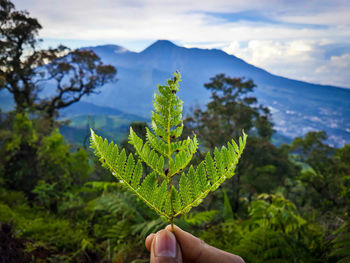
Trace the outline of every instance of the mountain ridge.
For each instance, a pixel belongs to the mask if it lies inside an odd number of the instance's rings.
[[[179,93],[180,98],[184,101],[185,112],[189,113],[192,107],[204,107],[210,98],[210,92],[204,88],[204,84],[209,82],[215,75],[223,73],[230,77],[243,77],[247,79],[252,79],[257,86],[251,95],[258,98],[259,104],[269,107],[276,130],[281,134],[290,138],[304,135],[307,131],[324,130],[329,134],[329,143],[338,146],[350,143],[350,89],[328,85],[321,85],[283,77],[275,75],[265,70],[250,64],[235,56],[228,54],[221,50],[214,49],[187,48],[179,46],[168,40],[158,40],[140,52],[135,52],[118,45],[101,45],[93,47],[82,47],[82,49],[91,49],[99,55],[103,63],[113,65],[118,69],[117,82],[106,84],[100,89],[100,93],[83,98],[83,102],[91,103],[101,107],[109,107],[131,114],[148,118],[151,110],[154,90],[158,84],[165,84],[167,79],[171,77],[172,73],[179,69],[183,79]],[[82,112],[85,107],[81,107]]]
[[[168,40],[162,39],[163,40],[158,40],[154,42],[144,49],[142,51],[138,52],[131,51],[121,46],[112,44],[100,45],[93,47],[88,47],[94,49],[99,48],[103,48],[111,46],[124,49],[131,53],[138,54],[144,53],[149,51],[150,50],[161,47],[169,49],[172,48],[177,48],[186,50],[203,51],[218,52],[218,54],[223,54],[221,55],[233,57],[237,60],[245,64],[247,64],[253,67],[266,73],[276,77],[280,77],[288,80],[300,82],[304,84],[335,88],[337,89],[341,89],[350,90],[350,88],[342,87],[329,84],[324,84],[314,83],[302,80],[294,79],[285,76],[281,76],[277,74],[275,74],[264,69],[247,62],[240,58],[232,54],[229,54],[224,51],[220,49],[212,48],[214,49],[206,49],[194,47],[190,48],[183,47],[176,44]]]
[[[165,83],[172,73],[179,70],[183,77],[179,94],[180,98],[184,100],[185,110],[189,111],[190,108],[196,105],[206,105],[211,95],[202,85],[209,82],[211,77],[221,73],[231,77],[244,77],[248,79],[252,79],[257,86],[253,94],[257,97],[260,103],[270,108],[273,114],[273,120],[276,124],[276,130],[289,137],[300,136],[311,130],[326,130],[331,136],[336,135],[330,139],[332,144],[341,145],[350,141],[350,133],[345,129],[350,129],[350,109],[350,90],[330,85],[321,85],[283,77],[275,75],[265,70],[250,64],[235,56],[228,54],[221,50],[214,49],[187,48],[179,46],[168,40],[158,40],[140,52],[129,51],[121,53],[112,52],[110,45],[91,48],[101,57],[103,62],[116,66],[118,73],[118,82],[114,84],[109,84],[102,88],[100,95],[85,99],[89,102],[116,108],[135,114],[147,117],[152,107],[152,99],[154,90],[157,85]]]

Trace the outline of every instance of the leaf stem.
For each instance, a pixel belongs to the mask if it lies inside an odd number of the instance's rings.
[[[168,120],[167,131],[168,155],[168,168],[170,173],[171,169],[171,113],[173,96],[172,94],[170,97],[170,99],[168,111]],[[168,178],[169,181],[170,197],[171,211],[170,220],[172,232],[174,232],[174,213],[175,215],[173,204],[173,192],[172,187],[173,189],[172,182],[172,176],[170,176],[170,174],[169,172]]]
[[[169,181],[170,195],[171,212],[170,220],[171,226],[171,231],[174,232],[174,215],[173,200],[173,195],[172,186],[173,188],[172,184],[171,177],[169,177]]]

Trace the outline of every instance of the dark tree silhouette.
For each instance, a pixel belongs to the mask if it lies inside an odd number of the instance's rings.
[[[30,17],[29,13],[25,11],[17,11],[13,3],[7,0],[0,0],[0,89],[6,89],[12,94],[15,102],[17,111],[22,113],[25,109],[36,110],[41,110],[45,111],[48,117],[52,118],[56,116],[59,109],[66,107],[78,101],[84,96],[96,92],[98,88],[102,86],[106,83],[115,79],[116,69],[110,65],[104,65],[96,54],[90,50],[79,50],[70,51],[67,47],[61,46],[44,50],[38,48],[40,41],[38,38],[38,32],[42,28],[37,19]],[[53,86],[55,87],[54,91],[50,91],[48,98],[41,98],[38,93],[44,89]]]
[[[238,138],[242,130],[248,133],[254,134],[265,139],[269,140],[274,132],[272,128],[273,124],[270,120],[271,116],[268,108],[258,105],[255,97],[248,96],[247,94],[252,92],[256,86],[252,80],[245,80],[241,78],[232,78],[228,77],[223,74],[219,74],[212,78],[210,82],[204,85],[206,89],[212,92],[211,99],[204,109],[198,108],[194,110],[192,115],[185,120],[185,124],[196,131],[204,144],[212,149],[216,146],[222,145],[230,138]]]

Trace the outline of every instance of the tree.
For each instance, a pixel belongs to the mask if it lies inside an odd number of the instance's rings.
[[[71,51],[66,47],[62,46],[40,51],[39,46],[38,32],[42,28],[37,19],[30,17],[29,12],[16,10],[14,4],[8,0],[0,0],[0,90],[5,90],[12,94],[16,107],[16,111],[5,114],[6,120],[0,120],[0,147],[0,178],[9,189],[24,191],[30,199],[34,198],[33,193],[39,196],[51,189],[63,193],[72,186],[84,181],[88,173],[89,165],[86,152],[82,150],[73,153],[70,147],[64,142],[64,138],[55,128],[55,118],[58,114],[58,110],[79,101],[83,96],[96,92],[98,88],[106,83],[115,79],[116,69],[110,65],[104,65],[96,54],[92,51],[83,49]]]
[[[304,198],[309,200],[315,208],[323,212],[334,212],[337,217],[348,218],[350,203],[350,193],[349,189],[350,183],[350,146],[346,145],[342,148],[335,149],[324,142],[327,138],[327,134],[322,131],[318,132],[310,132],[306,134],[304,138],[298,137],[293,140],[292,144],[288,147],[290,152],[294,157],[298,161],[304,166],[301,174],[300,179],[307,187],[308,191],[304,193]]]
[[[240,192],[242,188],[249,199],[255,194],[269,192],[283,184],[286,177],[292,177],[296,172],[295,166],[288,160],[288,153],[276,147],[270,143],[271,136],[274,132],[269,109],[259,104],[256,98],[250,95],[256,86],[252,80],[245,80],[242,78],[234,78],[228,77],[223,74],[219,74],[212,78],[210,82],[203,86],[212,92],[211,99],[204,109],[198,108],[193,111],[193,114],[185,119],[185,127],[187,131],[194,130],[198,137],[200,142],[211,151],[216,147],[224,145],[224,142],[232,138],[237,138],[242,130],[249,134],[246,150],[238,167],[238,170],[230,186],[228,187],[227,192],[233,205],[234,212],[239,212],[239,204]]]
[[[193,115],[188,117],[185,121],[185,123],[189,129],[194,129],[204,145],[212,149],[217,146],[223,145],[229,138],[238,138],[242,130],[251,135],[256,135],[263,138],[270,139],[273,133],[272,124],[270,120],[270,114],[269,109],[261,105],[257,105],[257,98],[246,95],[253,91],[256,86],[252,80],[245,80],[241,78],[232,78],[228,77],[223,74],[219,74],[212,78],[210,82],[204,85],[206,89],[212,92],[211,101],[207,104],[205,109],[198,108],[193,111]]]
[[[76,151],[72,151],[71,146],[66,143],[63,136],[59,133],[58,129],[53,129],[48,135],[44,135],[37,127],[42,123],[36,119],[29,119],[28,114],[17,113],[13,118],[11,127],[8,127],[8,133],[3,132],[4,127],[0,127],[0,131],[2,135],[0,142],[0,181],[3,181],[8,189],[22,191],[31,199],[34,197],[33,190],[40,181],[50,185],[54,185],[54,190],[62,193],[74,185],[81,185],[86,181],[91,168],[88,159],[88,155],[86,151],[80,148]],[[1,126],[5,124],[1,123]]]
[[[96,92],[97,88],[114,79],[116,74],[116,69],[110,65],[104,65],[96,54],[90,50],[75,50],[71,52],[67,47],[61,46],[44,50],[39,50],[38,45],[41,40],[37,38],[39,30],[42,28],[37,19],[30,17],[28,12],[15,10],[14,4],[7,0],[0,0],[0,90],[5,89],[12,94],[15,102],[17,111],[22,113],[25,109],[36,110],[43,110],[51,119],[56,116],[59,109],[66,107],[80,100],[83,96]],[[55,92],[50,92],[48,98],[42,98],[38,95],[43,88],[55,86]]]

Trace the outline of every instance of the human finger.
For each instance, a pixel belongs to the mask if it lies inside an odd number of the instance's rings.
[[[155,236],[155,235],[154,233],[150,233],[152,234],[148,235],[145,241],[145,245],[147,250],[150,251],[151,247],[151,245]]]
[[[179,245],[181,249],[184,262],[205,263],[215,263],[219,262],[224,263],[244,263],[244,260],[238,256],[224,251],[211,246],[207,244],[203,241],[187,232],[184,231],[178,227],[174,225],[174,234]],[[170,225],[165,228],[169,231],[173,230]]]
[[[150,262],[153,263],[183,263],[182,258],[182,256],[180,248],[173,233],[169,231],[164,229],[165,230],[161,230],[154,235],[152,239],[151,248],[151,258]]]

